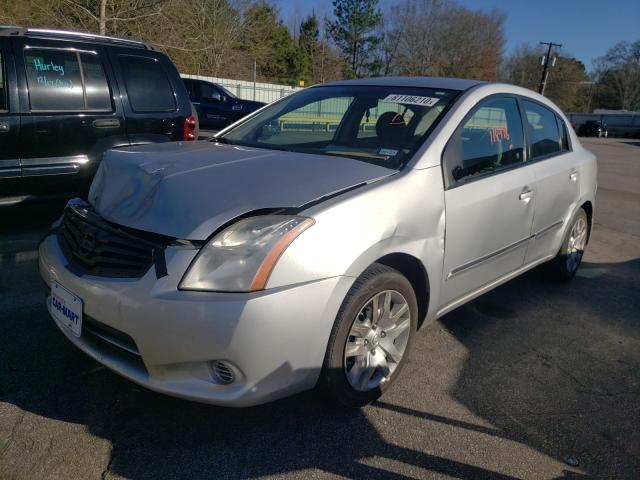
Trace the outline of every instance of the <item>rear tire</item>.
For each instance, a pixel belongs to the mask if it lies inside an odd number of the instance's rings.
[[[397,377],[405,363],[417,328],[417,302],[412,285],[400,272],[390,267],[376,263],[367,269],[355,282],[347,294],[339,311],[329,341],[319,385],[329,402],[341,408],[357,408],[372,402],[381,396]]]
[[[580,208],[575,214],[567,231],[561,247],[556,257],[547,264],[547,273],[552,280],[561,281],[569,281],[574,277],[580,265],[588,239],[589,231],[588,217],[584,209]]]

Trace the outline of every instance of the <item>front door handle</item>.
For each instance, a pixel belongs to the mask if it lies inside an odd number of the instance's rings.
[[[0,122],[0,133],[5,133],[10,131],[10,124],[7,122]]]
[[[578,178],[578,171],[574,169],[570,172],[569,177],[571,181],[576,182]]]
[[[533,196],[533,191],[528,189],[526,189],[522,191],[522,192],[519,196],[519,200],[524,201],[522,202],[528,203],[531,199]]]
[[[94,128],[116,128],[120,127],[120,123],[119,119],[115,118],[110,118],[112,119],[98,119],[93,121],[92,124]]]

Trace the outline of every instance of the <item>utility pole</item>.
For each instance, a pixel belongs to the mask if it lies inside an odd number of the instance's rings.
[[[539,93],[544,96],[544,92],[548,76],[548,71],[551,54],[552,48],[555,46],[561,48],[563,44],[556,44],[552,42],[539,42],[543,45],[548,45],[547,53],[543,60],[543,70],[541,80],[539,86]],[[554,59],[552,66],[556,63]]]

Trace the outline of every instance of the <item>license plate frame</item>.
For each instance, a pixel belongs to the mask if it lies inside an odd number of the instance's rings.
[[[58,323],[68,329],[74,336],[79,338],[82,333],[83,307],[83,301],[80,297],[69,290],[55,280],[52,280],[49,301],[51,314]]]

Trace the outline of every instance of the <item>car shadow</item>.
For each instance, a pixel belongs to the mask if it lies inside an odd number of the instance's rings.
[[[418,445],[396,441],[381,433],[379,417],[398,415],[411,419],[411,429],[397,435],[437,435],[440,427],[454,429],[456,435],[479,434],[520,443],[560,461],[574,455],[587,475],[630,478],[640,470],[640,439],[637,427],[640,417],[640,358],[638,350],[640,330],[640,259],[618,264],[585,263],[572,284],[549,284],[535,270],[448,314],[420,334],[407,369],[395,385],[400,393],[390,392],[372,406],[357,411],[343,412],[330,409],[312,391],[265,405],[241,410],[215,407],[167,397],[142,389],[110,372],[71,346],[55,327],[44,309],[44,293],[21,296],[19,290],[38,281],[34,259],[27,259],[31,267],[18,269],[14,254],[12,263],[0,263],[0,289],[13,300],[5,305],[5,321],[0,323],[0,401],[41,417],[83,426],[94,436],[110,441],[111,449],[104,473],[130,478],[253,478],[298,472],[304,479],[322,472],[352,478],[404,479],[436,473],[458,478],[513,478],[497,468],[484,468],[453,455],[426,453]],[[450,395],[487,425],[435,413],[404,394],[418,375],[437,377],[437,370],[428,366],[431,354],[446,354],[436,335],[441,330],[452,335],[468,352]],[[0,447],[0,458],[13,456],[28,464],[30,456],[11,443],[19,430],[16,425]],[[370,460],[376,457],[406,465],[406,470],[393,470]],[[584,475],[568,468],[558,478],[580,478]],[[505,455],[505,462],[519,463]]]

